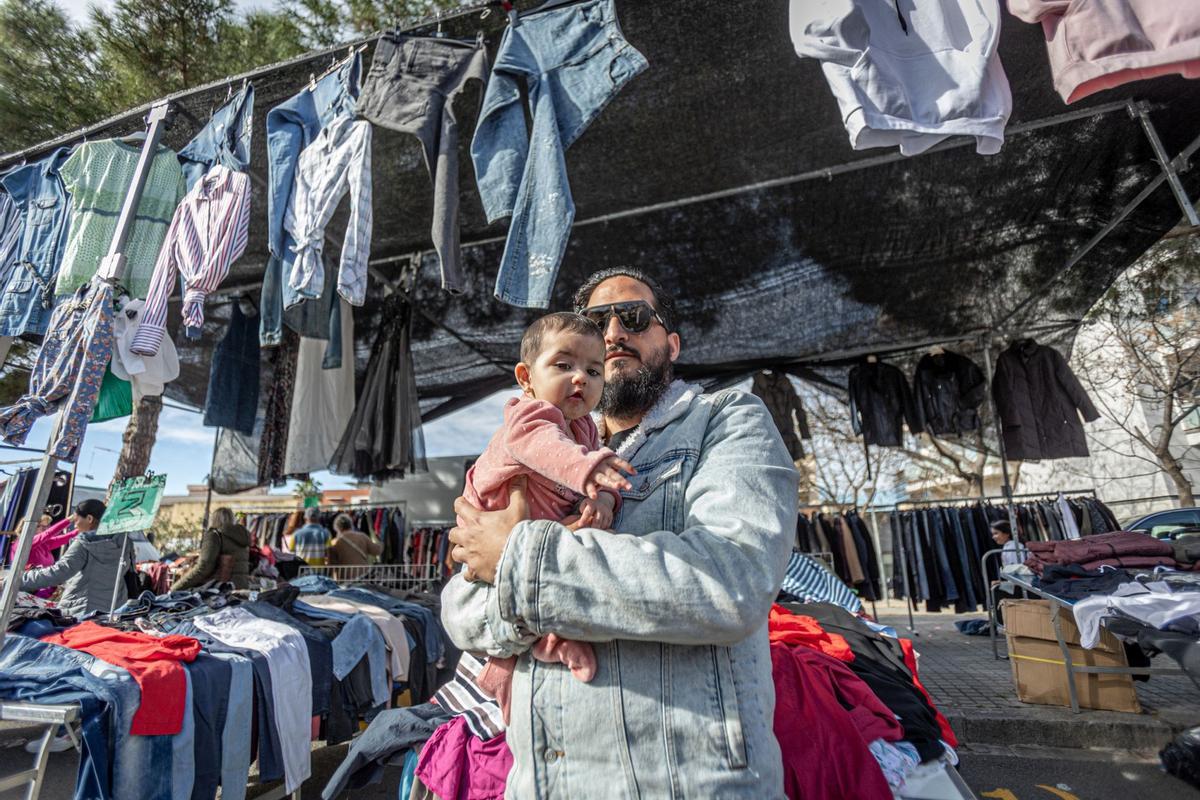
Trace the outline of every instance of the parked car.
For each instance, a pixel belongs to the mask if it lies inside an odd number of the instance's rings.
[[[1174,538],[1179,532],[1186,531],[1200,533],[1200,508],[1192,507],[1191,508],[1175,509],[1157,512],[1134,519],[1123,524],[1121,529],[1132,531],[1144,531],[1155,538],[1164,539]]]

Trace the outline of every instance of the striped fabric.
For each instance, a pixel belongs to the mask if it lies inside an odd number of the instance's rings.
[[[299,156],[295,182],[283,224],[296,243],[291,248],[297,254],[287,281],[301,299],[321,298],[325,282],[325,274],[322,254],[325,242],[325,229],[347,192],[350,196],[350,208],[340,258],[338,291],[351,305],[362,306],[365,300],[368,262],[372,233],[371,123],[343,115],[329,122]]]
[[[862,610],[861,600],[837,576],[811,557],[798,552],[793,551],[780,589],[803,602],[828,602],[842,607],[855,614]]]
[[[176,210],[155,266],[142,322],[130,348],[137,354],[151,356],[157,353],[165,334],[168,301],[175,286],[177,273],[182,276],[185,288],[183,300],[183,320],[185,328],[199,331],[204,321],[203,307],[207,295],[216,289],[228,274],[231,266],[247,247],[250,210],[250,183],[247,174],[216,165],[188,192]]]
[[[438,691],[434,698],[435,702],[448,711],[463,716],[470,731],[479,739],[488,740],[498,735],[506,729],[499,704],[477,686],[476,679],[483,666],[483,662],[467,653],[463,653],[457,667],[455,677]]]
[[[18,251],[18,247],[24,228],[24,218],[19,208],[6,191],[0,191],[0,286],[4,285]]]

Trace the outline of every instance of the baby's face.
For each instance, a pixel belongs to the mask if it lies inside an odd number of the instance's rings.
[[[598,336],[589,336],[563,331],[558,331],[544,337],[542,351],[530,368],[530,386],[534,397],[548,402],[561,410],[568,421],[578,419],[591,412],[599,402],[603,388],[604,344]]]

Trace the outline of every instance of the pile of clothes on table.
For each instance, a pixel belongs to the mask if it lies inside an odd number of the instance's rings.
[[[459,655],[441,628],[437,596],[370,587],[341,585],[321,576],[308,576],[270,591],[252,593],[225,587],[156,595],[148,591],[124,604],[111,621],[104,614],[82,621],[65,617],[52,605],[27,595],[20,599],[0,654],[0,699],[50,704],[79,703],[82,744],[75,800],[214,798],[219,788],[225,800],[245,797],[250,762],[257,758],[260,783],[282,779],[291,793],[311,775],[311,741],[345,742],[357,734],[362,723],[389,706],[406,690],[415,702],[425,702],[453,673]]]
[[[1023,543],[1031,554],[1025,563],[1039,577],[1049,565],[1078,565],[1085,570],[1094,570],[1105,567],[1145,569],[1159,567],[1187,570],[1197,569],[1196,557],[1200,557],[1200,547],[1182,542],[1174,543],[1156,539],[1144,533],[1118,531],[1071,540]]]

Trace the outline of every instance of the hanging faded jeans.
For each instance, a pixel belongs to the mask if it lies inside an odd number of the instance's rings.
[[[113,305],[112,286],[101,281],[94,280],[79,287],[72,296],[61,298],[51,316],[46,335],[31,372],[29,391],[13,405],[0,410],[0,430],[5,441],[15,445],[22,445],[36,419],[62,409],[66,416],[50,446],[55,457],[71,462],[75,462],[98,396],[113,345]]]
[[[282,278],[291,272],[295,257],[292,247],[294,243],[284,227],[283,221],[294,183],[300,152],[309,145],[325,125],[339,115],[354,115],[361,68],[361,56],[357,54],[333,72],[317,81],[314,89],[305,88],[289,99],[271,109],[266,118],[269,181],[268,190],[268,236],[270,256],[263,278],[261,309],[261,345],[268,347],[278,346],[281,341],[285,307],[291,309],[303,299]],[[295,318],[289,312],[288,325],[305,337],[327,339],[336,326],[327,323],[328,315],[339,304],[331,303],[324,318]]]
[[[523,17],[518,27],[505,28],[471,148],[480,193],[489,223],[511,215],[509,231],[496,283],[494,296],[514,306],[547,308],[576,213],[565,168],[564,153],[627,82],[649,66],[644,56],[623,38],[612,0],[594,0]],[[527,131],[519,86],[522,78],[527,83],[533,121],[532,134]]]
[[[387,34],[379,41],[357,105],[358,115],[379,126],[414,135],[421,141],[426,165],[434,185],[434,201],[431,237],[440,261],[443,290],[462,292],[464,288],[458,216],[459,202],[459,172],[458,123],[453,110],[453,101],[471,79],[487,81],[488,61],[482,35],[474,42]]]
[[[252,85],[246,84],[229,101],[215,112],[207,124],[178,154],[189,192],[212,165],[220,164],[235,172],[243,172],[248,168],[251,158],[251,137],[253,124],[254,90]]]

